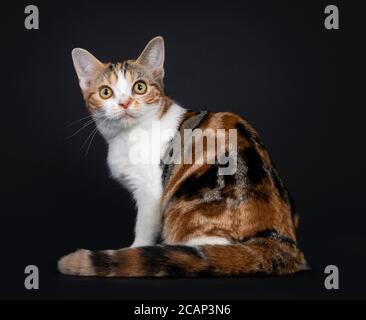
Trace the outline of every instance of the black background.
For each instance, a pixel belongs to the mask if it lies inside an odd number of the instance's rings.
[[[7,298],[233,298],[365,298],[366,234],[364,125],[365,63],[365,12],[356,1],[332,1],[340,10],[340,30],[329,31],[324,28],[324,9],[328,2],[320,1],[219,1],[103,1],[19,1],[3,9],[1,15],[1,168],[0,297]],[[125,247],[132,243],[135,214],[134,204],[129,194],[109,178],[106,162],[106,144],[100,136],[96,136],[86,156],[86,148],[79,149],[91,131],[91,126],[67,140],[83,124],[67,125],[87,115],[69,53],[75,46],[88,49],[103,61],[119,61],[137,56],[149,40],[156,35],[164,36],[166,44],[166,92],[177,101],[188,108],[218,111],[233,111],[247,118],[260,133],[297,204],[302,218],[298,234],[300,244],[314,270],[283,278],[257,277],[226,279],[96,279],[64,277],[57,273],[56,262],[59,257],[78,248],[101,249]],[[40,290],[31,292],[24,289],[24,267],[31,263],[40,268]],[[340,272],[340,291],[327,291],[324,287],[324,267],[330,264],[338,265]],[[24,25],[24,7],[29,4],[38,5],[40,12],[40,30],[25,30]]]

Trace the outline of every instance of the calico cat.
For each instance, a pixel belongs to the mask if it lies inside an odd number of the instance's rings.
[[[112,176],[132,192],[138,208],[134,241],[131,247],[114,250],[95,251],[79,250],[60,259],[57,265],[61,273],[70,275],[107,277],[232,276],[255,274],[285,275],[306,269],[306,261],[298,247],[295,233],[298,217],[294,204],[258,134],[243,118],[228,112],[197,112],[184,109],[164,94],[164,42],[162,37],[156,37],[150,41],[140,56],[135,60],[128,60],[121,63],[102,63],[84,49],[74,49],[71,53],[85,102],[95,121],[97,128],[108,144],[108,163]],[[173,158],[182,160],[184,151],[167,161],[162,161],[171,155],[177,146],[185,150],[186,143],[194,150],[199,148],[195,139],[183,143],[181,138],[188,129],[204,131],[210,129],[218,143],[218,132],[235,130],[236,136],[235,145],[225,136],[223,147],[209,150],[207,136],[203,140],[204,161],[172,161]],[[153,135],[153,123],[159,125],[160,131],[165,132],[158,140],[142,142],[142,149],[157,151],[159,160],[142,163],[131,161],[131,151],[139,140],[135,133],[143,131],[149,137]],[[234,149],[235,169],[231,174],[221,174],[220,170],[226,167],[219,158],[230,157]]]

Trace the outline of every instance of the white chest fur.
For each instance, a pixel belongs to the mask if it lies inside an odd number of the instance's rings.
[[[132,246],[150,245],[154,243],[160,230],[160,202],[163,190],[162,187],[162,171],[160,167],[160,158],[163,156],[169,142],[173,137],[177,129],[181,115],[186,111],[175,103],[161,119],[156,118],[147,120],[129,130],[124,131],[109,141],[108,159],[108,163],[112,177],[119,181],[132,193],[137,204],[138,211],[135,230],[135,240]]]

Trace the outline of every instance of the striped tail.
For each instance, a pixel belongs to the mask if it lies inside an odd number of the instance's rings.
[[[306,263],[303,255],[294,244],[281,242],[274,239],[252,239],[242,243],[223,245],[206,245],[194,247],[175,245],[161,245],[92,252],[88,250],[79,250],[60,259],[58,266],[61,273],[71,275],[109,277],[184,277],[207,276],[236,276],[252,274],[285,275],[306,269]]]

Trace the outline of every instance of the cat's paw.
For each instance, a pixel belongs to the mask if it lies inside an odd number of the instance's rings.
[[[133,243],[130,246],[130,248],[140,247],[149,246],[155,245],[155,242],[154,241],[139,239],[135,239]]]
[[[94,270],[90,256],[92,251],[81,249],[76,251],[61,258],[58,262],[58,270],[63,274],[67,275],[90,276],[95,276],[96,274]]]

